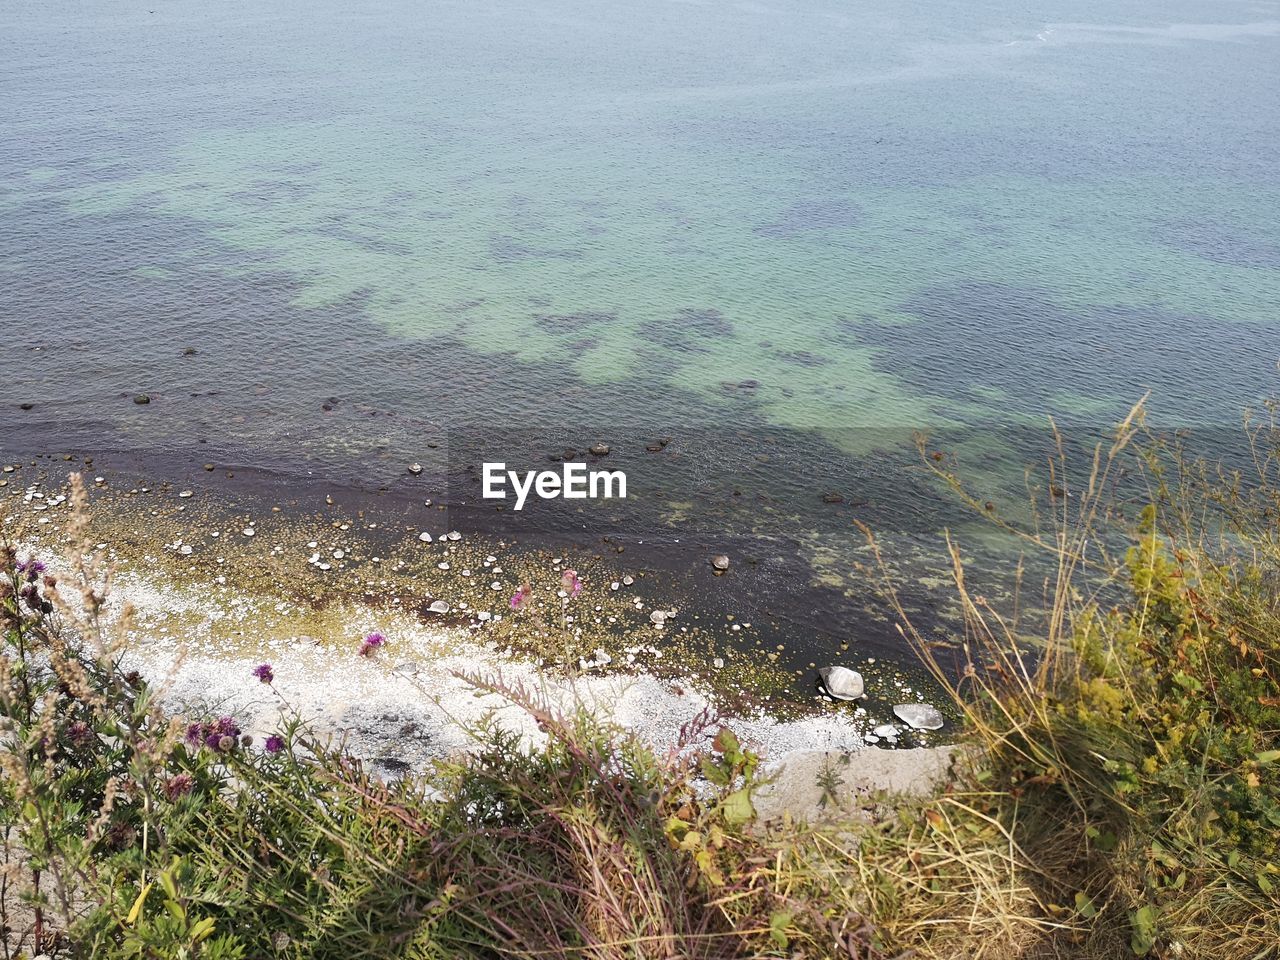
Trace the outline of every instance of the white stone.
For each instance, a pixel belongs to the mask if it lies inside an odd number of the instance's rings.
[[[432,542],[433,539],[431,534],[428,532],[423,532],[419,534],[418,539],[423,542],[428,543]]]
[[[843,700],[855,700],[862,697],[865,692],[863,677],[857,672],[842,666],[836,665],[820,668],[819,672],[825,688],[833,697]]]
[[[919,730],[938,730],[944,725],[943,717],[936,708],[928,704],[898,704],[893,707],[894,714],[911,728]]]

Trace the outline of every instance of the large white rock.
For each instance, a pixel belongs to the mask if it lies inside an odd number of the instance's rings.
[[[893,711],[896,716],[910,727],[917,730],[938,730],[945,724],[942,715],[936,708],[928,704],[899,704],[893,706]]]
[[[836,665],[820,668],[819,672],[824,686],[830,695],[841,700],[855,700],[862,697],[865,691],[863,678],[858,672],[842,666]]]

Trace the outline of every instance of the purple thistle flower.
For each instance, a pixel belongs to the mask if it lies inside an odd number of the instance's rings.
[[[173,802],[190,793],[194,785],[194,778],[188,773],[179,773],[167,779],[163,787],[166,797]]]
[[[89,741],[92,737],[92,731],[88,724],[82,721],[74,721],[67,729],[67,734],[72,743],[76,745],[81,745]]]
[[[240,729],[232,717],[228,716],[220,717],[214,727],[215,732],[222,736],[229,736],[233,738],[238,738],[241,732]]]
[[[267,737],[264,745],[266,752],[273,755],[278,753],[284,750],[285,742],[282,736],[273,734]]]
[[[359,656],[368,656],[383,646],[386,641],[383,635],[375,632],[365,636],[359,649]]]
[[[34,558],[29,557],[27,560],[17,562],[16,567],[17,572],[26,574],[27,580],[31,583],[35,583],[39,577],[46,569],[46,565],[42,562]]]
[[[272,665],[264,663],[254,669],[253,674],[259,681],[265,684],[273,684],[274,676]]]
[[[225,716],[212,723],[193,723],[188,726],[185,735],[186,742],[193,748],[203,745],[216,752],[228,752],[234,749],[242,732],[232,717]]]

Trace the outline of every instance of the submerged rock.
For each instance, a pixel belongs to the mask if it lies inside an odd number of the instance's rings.
[[[589,452],[595,456],[601,457],[609,454],[611,449],[610,446],[604,443],[597,443],[590,447]]]
[[[446,614],[449,610],[449,605],[445,600],[437,599],[431,602],[428,607],[430,612],[438,614]]]
[[[938,730],[944,725],[944,720],[941,714],[934,706],[927,704],[899,704],[893,706],[893,711],[896,716],[910,727],[917,730]]]
[[[855,700],[864,696],[865,688],[863,678],[858,672],[842,666],[835,665],[821,668],[819,672],[825,688],[830,695],[841,700]]]
[[[712,558],[711,564],[715,570],[723,572],[729,569],[730,563],[729,557],[725,555],[717,555]]]
[[[419,463],[415,462],[408,465],[408,472],[413,475],[420,475],[423,471],[423,466]]]

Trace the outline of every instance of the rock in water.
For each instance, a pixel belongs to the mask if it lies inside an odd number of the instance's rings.
[[[600,457],[608,455],[611,449],[610,446],[604,443],[597,443],[590,447],[590,452],[592,455]]]
[[[421,474],[423,472],[423,468],[420,463],[414,462],[407,467],[409,473],[416,476]]]
[[[841,700],[855,700],[861,698],[864,694],[865,690],[863,678],[859,673],[845,667],[836,665],[820,668],[819,672],[824,686],[830,695]]]
[[[910,727],[917,730],[938,730],[944,725],[943,717],[936,708],[928,704],[898,704],[893,707],[893,711],[896,716]]]
[[[727,555],[717,555],[711,559],[711,564],[716,571],[726,571],[730,565],[730,561]]]
[[[433,613],[440,614],[446,614],[449,610],[449,604],[443,600],[438,599],[432,601],[429,605],[428,609]]]

